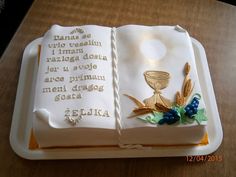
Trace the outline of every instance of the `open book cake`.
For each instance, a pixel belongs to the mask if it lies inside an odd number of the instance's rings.
[[[39,148],[56,147],[93,146],[115,146],[123,148],[138,148],[144,146],[173,145],[194,145],[208,142],[206,129],[207,123],[206,110],[199,81],[192,44],[188,32],[179,26],[146,26],[130,25],[113,28],[93,25],[66,27],[55,25],[44,35],[40,48],[39,63],[35,94],[32,131]]]

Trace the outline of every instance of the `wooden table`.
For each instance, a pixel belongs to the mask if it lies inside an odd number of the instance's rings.
[[[129,0],[115,1],[106,1],[102,0],[92,1],[61,0],[57,1],[49,0],[36,0],[21,24],[2,57],[0,61],[0,136],[1,143],[0,148],[0,176],[30,176],[34,177],[59,176],[136,176],[173,176],[177,177],[190,176],[194,177],[210,175],[216,177],[230,177],[236,175],[236,143],[235,139],[236,129],[236,29],[236,7],[221,2],[201,0],[197,1],[179,0],[174,1],[168,0],[163,1],[152,0],[148,1],[144,0],[128,1]],[[179,24],[188,30],[191,36],[199,40],[204,45],[208,59],[209,66],[224,133],[223,141],[221,145],[214,155],[223,157],[222,162],[187,162],[185,157],[171,158],[110,159],[84,160],[31,161],[18,157],[12,150],[9,143],[9,136],[16,92],[23,50],[29,42],[43,35],[52,24],[71,25],[94,24],[109,26],[119,26],[127,24],[160,25],[174,25]]]

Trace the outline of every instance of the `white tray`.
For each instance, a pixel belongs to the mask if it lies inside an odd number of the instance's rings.
[[[14,151],[20,156],[27,159],[74,159],[97,158],[120,158],[143,157],[164,157],[177,156],[200,155],[204,155],[212,153],[218,148],[222,141],[223,135],[222,129],[217,107],[214,93],[209,71],[208,67],[207,60],[203,46],[197,40],[192,38],[192,41],[196,58],[196,63],[203,95],[206,105],[208,120],[208,128],[209,144],[200,146],[176,146],[154,147],[151,149],[144,149],[140,150],[134,149],[122,149],[114,147],[100,148],[102,147],[78,148],[68,148],[46,149],[42,149],[32,150],[28,149],[29,140],[32,122],[33,94],[34,96],[35,81],[37,69],[37,48],[43,38],[39,38],[29,43],[24,52],[22,62],[15,104],[10,135],[10,143]]]

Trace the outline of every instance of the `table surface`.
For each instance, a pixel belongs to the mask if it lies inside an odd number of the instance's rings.
[[[236,72],[236,7],[222,2],[201,0],[197,1],[179,0],[174,1],[168,0],[163,1],[159,0],[135,0],[108,1],[100,0],[94,1],[60,0],[56,1],[40,0],[36,0],[33,4],[11,41],[4,53],[0,61],[0,138],[1,142],[0,151],[0,176],[30,176],[34,177],[41,176],[71,176],[74,174],[82,176],[160,176],[171,176],[180,177],[190,176],[195,177],[200,176],[204,176],[209,174],[216,177],[230,177],[236,175],[236,143],[235,139],[236,129]],[[52,24],[69,25],[74,25],[95,24],[107,26],[119,26],[127,24],[158,25],[174,25],[178,24],[188,30],[191,36],[199,40],[205,48],[215,93],[224,133],[223,142],[217,151],[212,155],[224,157],[221,162],[214,161],[208,162],[188,162],[185,157],[161,158],[106,159],[86,160],[31,161],[20,158],[12,150],[9,143],[9,136],[16,92],[23,51],[27,44],[31,41],[43,35]]]

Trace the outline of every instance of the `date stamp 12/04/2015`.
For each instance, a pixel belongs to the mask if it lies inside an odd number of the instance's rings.
[[[201,155],[197,156],[186,156],[186,161],[189,162],[222,162],[223,160],[223,156],[221,155]]]

